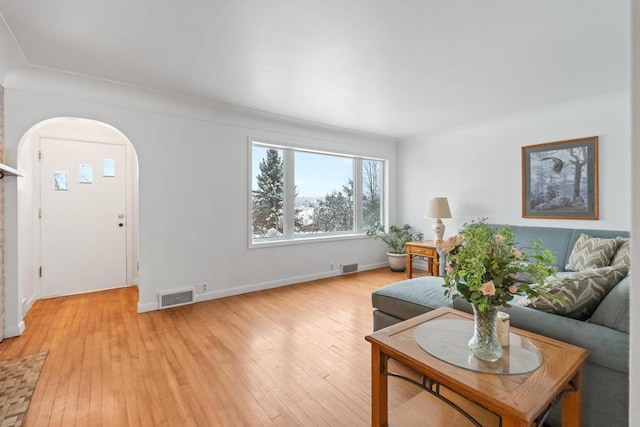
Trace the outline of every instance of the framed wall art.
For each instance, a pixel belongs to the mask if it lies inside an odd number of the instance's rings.
[[[598,136],[547,143],[522,147],[522,217],[527,218],[582,219],[594,220],[598,219]]]

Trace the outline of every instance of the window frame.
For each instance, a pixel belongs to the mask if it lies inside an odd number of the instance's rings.
[[[362,198],[363,184],[362,167],[363,161],[372,161],[381,162],[381,193],[380,220],[385,225],[389,202],[387,178],[390,160],[373,156],[365,156],[318,149],[262,138],[249,137],[248,142],[248,212],[248,247],[252,248],[342,240],[358,239],[367,238],[366,232],[363,228]],[[353,160],[352,171],[354,196],[353,201],[354,216],[353,220],[354,226],[352,230],[335,232],[325,232],[303,236],[295,234],[294,225],[295,214],[293,214],[295,202],[295,152],[300,152],[348,158]],[[282,150],[283,164],[284,194],[283,210],[284,236],[263,241],[253,239],[252,233],[253,227],[252,219],[253,215],[253,146]]]

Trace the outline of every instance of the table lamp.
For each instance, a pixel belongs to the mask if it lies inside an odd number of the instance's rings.
[[[432,228],[434,232],[434,243],[442,243],[445,229],[445,226],[442,221],[442,218],[451,218],[451,214],[447,198],[445,197],[436,197],[428,200],[428,202],[425,213],[425,218],[435,218],[436,220],[433,225]]]

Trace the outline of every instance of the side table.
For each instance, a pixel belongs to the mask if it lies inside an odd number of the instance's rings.
[[[428,258],[429,271],[432,276],[437,276],[439,275],[437,246],[434,241],[416,241],[412,242],[406,243],[407,263],[407,278],[412,278],[412,260],[414,256],[420,256]]]

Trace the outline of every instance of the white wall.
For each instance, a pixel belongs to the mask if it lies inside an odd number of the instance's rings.
[[[139,162],[140,240],[139,311],[157,308],[157,292],[208,281],[210,293],[202,298],[225,295],[329,276],[329,263],[358,262],[362,268],[384,265],[384,244],[364,238],[340,241],[251,249],[247,247],[248,201],[248,137],[254,137],[295,143],[305,147],[390,159],[392,183],[396,172],[396,142],[390,139],[350,132],[264,114],[69,75],[30,68],[12,70],[5,78],[5,147],[14,151],[27,130],[37,123],[53,117],[79,117],[102,121],[123,132],[136,149]],[[7,284],[8,289],[7,322],[16,326],[22,319],[22,310],[13,306],[12,301],[18,305],[21,298],[17,266],[22,264],[17,251],[17,193],[22,187],[5,189],[6,220]],[[390,187],[391,219],[395,218],[395,186]]]
[[[519,225],[625,230],[630,230],[630,101],[628,92],[618,92],[534,111],[504,117],[439,134],[401,143],[399,150],[399,210],[402,220],[423,228],[429,236],[432,220],[423,217],[428,198],[441,195],[449,198],[453,218],[445,221],[447,228],[446,235],[452,234],[464,223],[482,217],[488,217],[489,222]],[[523,219],[521,213],[522,201],[521,146],[585,137],[599,135],[599,220]]]

